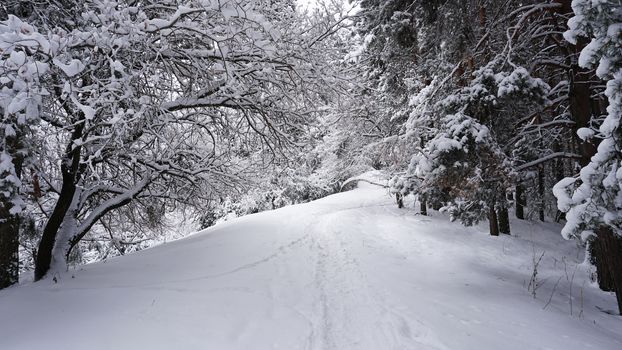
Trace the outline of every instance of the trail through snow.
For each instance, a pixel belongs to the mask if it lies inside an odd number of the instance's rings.
[[[328,350],[565,349],[622,350],[622,319],[597,310],[615,308],[615,298],[592,285],[582,264],[581,248],[560,238],[555,225],[516,224],[516,237],[489,237],[481,227],[467,228],[449,222],[438,213],[433,217],[418,216],[411,210],[398,210],[385,190],[370,185],[311,203],[243,217],[217,226],[184,239],[134,254],[70,271],[56,285],[50,279],[0,291],[0,349],[281,349]],[[529,261],[543,250],[545,254],[539,273],[541,286],[534,299],[525,288],[533,269]],[[567,271],[577,271],[571,280]]]

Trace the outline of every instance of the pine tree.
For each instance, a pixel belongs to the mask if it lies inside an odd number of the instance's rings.
[[[554,190],[558,200],[559,209],[566,213],[567,222],[561,233],[567,238],[575,237],[584,238],[594,235],[602,248],[604,262],[603,266],[608,269],[617,295],[619,310],[622,315],[622,242],[622,172],[622,106],[622,56],[619,51],[622,46],[622,3],[618,0],[593,2],[582,0],[574,0],[572,6],[575,16],[569,20],[570,30],[564,34],[569,42],[576,44],[580,37],[591,39],[590,43],[580,52],[579,65],[586,68],[596,67],[596,74],[607,83],[605,94],[609,103],[604,119],[598,120],[600,116],[592,116],[594,124],[599,125],[598,129],[583,128],[578,130],[578,135],[584,139],[596,137],[601,138],[597,151],[591,158],[589,163],[582,168],[578,176],[564,179],[557,184]]]

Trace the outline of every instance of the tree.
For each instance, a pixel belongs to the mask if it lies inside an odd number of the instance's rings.
[[[454,199],[464,201],[465,190],[459,198],[448,192],[449,184],[439,187],[415,175],[418,162],[417,158],[428,148],[428,144],[446,136],[447,116],[455,115],[463,109],[468,111],[462,114],[490,130],[490,144],[504,160],[505,185],[500,187],[494,216],[498,216],[504,231],[509,233],[508,208],[512,203],[506,199],[506,187],[522,182],[530,168],[572,154],[568,152],[550,152],[549,144],[558,141],[558,129],[565,123],[557,121],[544,128],[536,127],[534,121],[548,122],[544,109],[555,103],[547,98],[552,89],[534,74],[541,66],[528,66],[540,48],[533,41],[550,35],[542,30],[548,11],[557,7],[554,3],[531,2],[524,4],[510,4],[495,1],[484,4],[472,1],[456,2],[393,1],[387,2],[367,1],[362,3],[362,14],[359,21],[361,32],[366,35],[363,46],[369,58],[369,79],[377,84],[373,92],[377,96],[369,101],[381,105],[380,109],[389,111],[390,121],[394,126],[384,140],[400,151],[398,160],[389,169],[394,172],[405,173],[405,181],[412,183],[403,187],[404,194],[421,189],[418,194],[437,210]],[[489,179],[498,178],[492,167],[486,167],[491,173]],[[454,164],[450,163],[436,165],[450,170]],[[473,159],[467,157],[460,163],[469,164]],[[475,199],[479,187],[471,187]],[[460,211],[476,207],[467,204]],[[461,159],[449,157],[446,161]]]
[[[565,38],[575,45],[580,37],[591,38],[590,43],[580,52],[579,65],[586,68],[597,67],[596,75],[607,82],[605,93],[609,103],[604,120],[599,116],[592,116],[592,122],[600,127],[596,130],[589,128],[578,129],[579,136],[584,139],[596,137],[601,139],[596,153],[591,158],[589,163],[582,168],[578,176],[563,179],[554,188],[560,210],[566,213],[567,222],[561,234],[566,238],[577,237],[587,238],[594,234],[604,250],[604,266],[608,269],[618,301],[619,310],[622,315],[622,246],[621,242],[622,228],[622,152],[620,148],[622,144],[622,59],[619,53],[622,42],[622,3],[618,1],[601,1],[597,3],[587,1],[575,0],[572,5],[575,16],[569,20],[569,29],[565,34]]]
[[[2,118],[0,129],[0,202],[2,206],[0,210],[0,289],[18,283],[19,263],[19,255],[18,251],[20,218],[25,207],[24,195],[26,191],[22,182],[22,175],[26,162],[31,154],[29,150],[32,145],[27,140],[32,131],[33,125],[38,121],[42,100],[47,93],[41,86],[39,76],[47,71],[49,67],[38,53],[43,36],[35,32],[34,28],[11,16],[7,21],[0,24],[0,111]]]
[[[11,15],[4,24],[7,34],[3,37],[2,58],[25,54],[27,60],[39,60],[46,70],[30,71],[34,84],[25,88],[28,94],[40,93],[44,112],[39,114],[40,121],[28,139],[34,159],[32,166],[41,179],[43,195],[39,201],[41,217],[45,217],[36,259],[35,279],[42,279],[51,270],[62,271],[71,252],[93,228],[120,210],[153,200],[176,203],[196,204],[240,181],[253,160],[247,156],[259,150],[277,155],[306,134],[305,126],[312,122],[310,95],[303,90],[315,83],[314,62],[309,61],[297,32],[266,18],[281,18],[261,2],[175,1],[149,1],[145,2],[104,0],[84,3],[63,0],[42,17],[40,8],[36,8],[23,20]],[[39,33],[37,27],[46,28],[46,34]],[[3,88],[10,83],[2,80]]]

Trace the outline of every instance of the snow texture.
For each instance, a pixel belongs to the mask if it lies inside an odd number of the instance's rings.
[[[464,228],[435,213],[433,217],[417,216],[412,209],[397,210],[387,189],[362,183],[358,189],[313,202],[235,219],[183,239],[134,254],[94,264],[57,276],[58,284],[49,279],[0,291],[0,349],[272,349],[403,349],[522,349],[622,349],[621,318],[599,311],[615,308],[615,297],[598,290],[587,278],[589,270],[582,262],[582,249],[558,236],[558,225],[515,222],[515,235],[491,238],[483,227]],[[538,269],[539,286],[535,300],[526,289],[534,268],[528,261],[545,252]]]

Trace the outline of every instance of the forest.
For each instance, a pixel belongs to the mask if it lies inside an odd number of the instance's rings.
[[[593,279],[601,290],[614,293],[622,315],[622,0],[320,0],[311,2],[288,0],[3,0],[0,7],[0,289],[16,285],[23,279],[59,281],[68,269],[136,252],[185,235],[179,228],[189,221],[192,230],[205,229],[237,217],[312,201],[343,191],[348,180],[370,171],[380,171],[389,180],[381,185],[391,194],[395,207],[415,207],[418,216],[440,213],[464,227],[486,223],[491,239],[514,234],[513,222],[560,223],[560,236],[579,245],[594,270]]]

